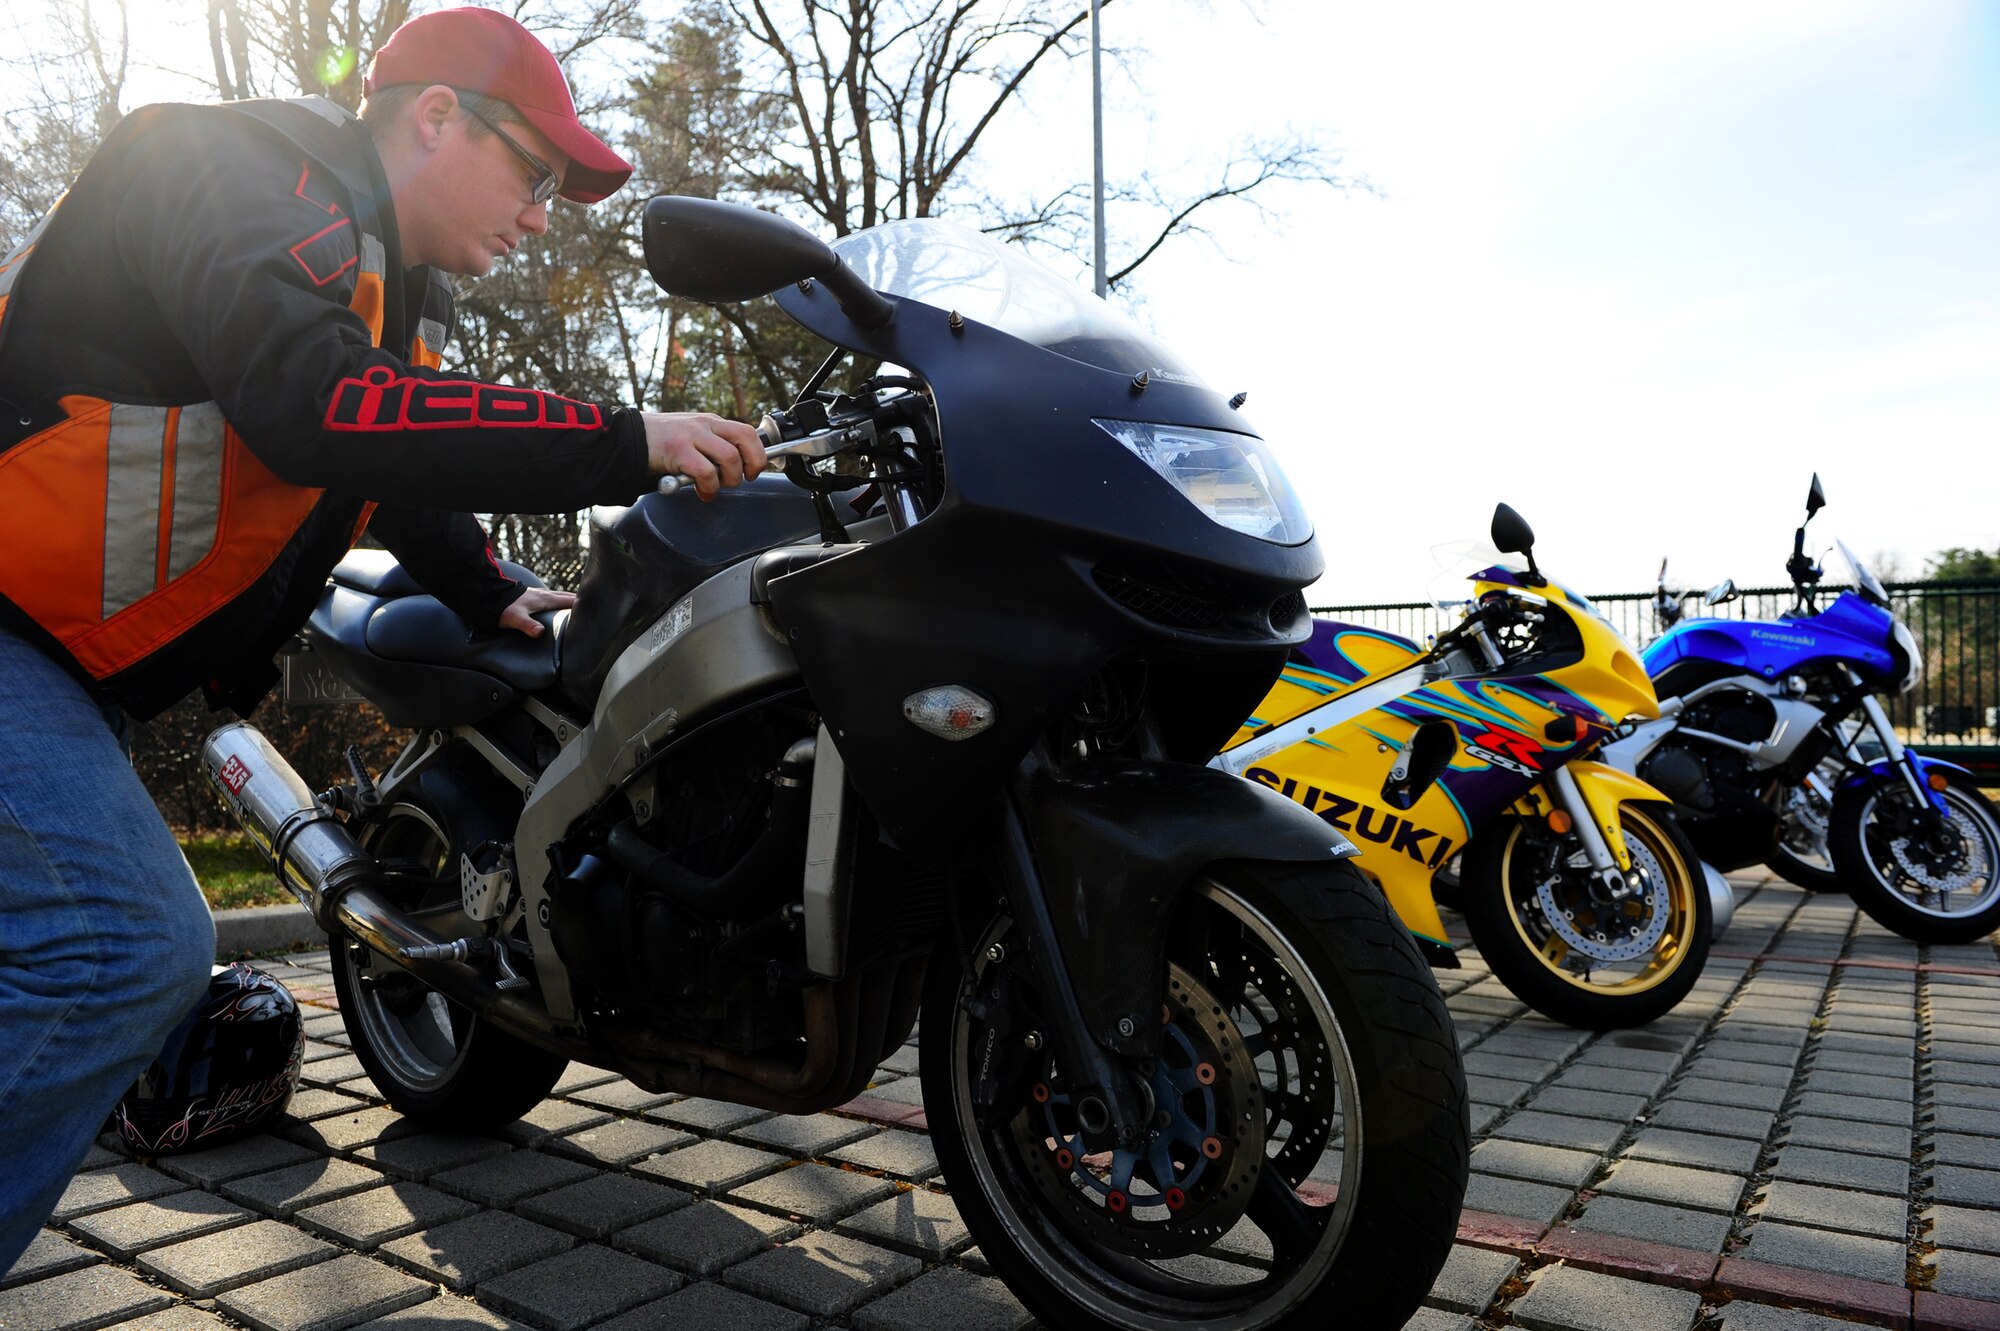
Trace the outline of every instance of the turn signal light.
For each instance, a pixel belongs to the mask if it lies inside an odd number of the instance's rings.
[[[1941,792],[1947,789],[1948,782],[1944,774],[1940,772],[1931,772],[1927,778],[1928,784],[1934,790]]]
[[[1564,810],[1553,810],[1547,816],[1547,825],[1552,832],[1558,835],[1566,835],[1572,829],[1572,817]]]
[[[963,740],[978,734],[990,727],[995,719],[994,704],[963,686],[947,685],[921,691],[905,699],[903,709],[906,719],[928,733],[946,740]]]

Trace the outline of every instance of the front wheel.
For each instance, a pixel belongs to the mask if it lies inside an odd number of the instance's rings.
[[[1616,895],[1595,875],[1575,829],[1558,834],[1541,821],[1509,818],[1481,832],[1465,852],[1463,909],[1468,926],[1484,960],[1518,998],[1551,1019],[1576,1027],[1601,1030],[1641,1025],[1663,1015],[1686,996],[1704,967],[1710,944],[1712,907],[1695,852],[1667,813],[1629,803],[1620,806],[1620,827],[1633,863],[1625,894]]]
[[[934,1144],[954,1199],[986,1259],[1041,1323],[1090,1331],[1315,1331],[1328,1326],[1398,1328],[1414,1312],[1448,1255],[1467,1181],[1469,1142],[1465,1087],[1451,1023],[1432,975],[1374,888],[1346,861],[1309,864],[1218,864],[1183,889],[1171,929],[1160,1055],[1139,1066],[1157,1109],[1148,1139],[1136,1148],[1090,1149],[1047,1040],[990,1018],[990,995],[1028,982],[998,959],[1019,955],[1013,921],[1001,913],[977,941],[966,967],[933,966],[924,1002],[920,1066]]]
[[[1809,779],[1786,788],[1780,795],[1779,826],[1779,846],[1765,866],[1787,881],[1811,893],[1840,891],[1841,885],[1829,846],[1831,803],[1826,792],[1839,784],[1846,767],[1838,755],[1822,764]]]
[[[1935,766],[1930,776],[1943,779],[1944,816],[1922,807],[1897,773],[1874,775],[1836,795],[1829,842],[1843,883],[1858,905],[1883,926],[1918,943],[1949,944],[1975,941],[2000,928],[2000,815],[1968,774]]]

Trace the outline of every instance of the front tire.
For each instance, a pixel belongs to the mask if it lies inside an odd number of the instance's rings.
[[[1953,944],[1975,941],[2000,928],[2000,815],[1969,775],[1947,768],[1932,768],[1946,783],[1942,794],[1950,814],[1947,824],[1936,828],[1918,814],[1914,797],[1897,773],[1875,776],[1836,795],[1829,841],[1845,887],[1864,911],[1885,927],[1920,944]]]
[[[921,1072],[934,1145],[954,1199],[986,1259],[1041,1323],[1084,1331],[1318,1331],[1321,1327],[1396,1328],[1415,1311],[1450,1250],[1467,1179],[1469,1142],[1465,1087],[1451,1023],[1432,975],[1378,893],[1349,862],[1305,864],[1217,864],[1183,891],[1170,934],[1165,1039],[1149,1079],[1161,1111],[1145,1148],[1092,1155],[1083,1149],[1047,1046],[1027,1064],[983,1122],[973,1100],[987,1031],[966,1007],[984,989],[1014,927],[1003,913],[976,942],[969,966],[933,966],[923,1009]]]
[[[1594,879],[1575,830],[1557,835],[1540,822],[1508,818],[1481,832],[1465,852],[1464,914],[1475,943],[1493,972],[1522,1001],[1553,1020],[1584,1029],[1602,1030],[1641,1025],[1665,1014],[1685,997],[1704,968],[1711,941],[1712,907],[1696,854],[1667,812],[1628,803],[1620,806],[1620,828],[1646,886],[1622,902],[1610,902]]]
[[[493,1028],[474,1013],[449,1000],[341,929],[330,934],[334,983],[344,1023],[354,1051],[381,1094],[400,1113],[433,1126],[463,1132],[492,1129],[514,1121],[545,1098],[568,1065],[566,1060]],[[437,815],[424,804],[406,803],[393,806],[365,839],[365,848],[412,884],[401,904],[447,938],[477,932],[477,926],[450,911],[458,896],[450,841]]]

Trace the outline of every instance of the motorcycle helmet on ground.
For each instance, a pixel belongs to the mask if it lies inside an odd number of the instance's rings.
[[[283,1114],[297,1086],[303,1057],[303,1025],[296,1000],[280,981],[245,964],[216,965],[206,994],[175,1027],[158,1056],[120,1100],[112,1116],[126,1148],[145,1156],[216,1147],[263,1128]]]

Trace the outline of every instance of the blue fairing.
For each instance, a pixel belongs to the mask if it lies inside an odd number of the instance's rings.
[[[1805,619],[1775,621],[1712,619],[1684,620],[1641,653],[1647,673],[1655,678],[1681,660],[1713,661],[1772,679],[1827,659],[1845,662],[1873,680],[1890,679],[1898,668],[1891,649],[1895,620],[1889,612],[1851,593],[1843,593],[1817,615]]]
[[[1971,777],[1969,769],[1957,764],[1925,756],[1912,749],[1906,751],[1906,756],[1914,767],[1920,780],[1925,781],[1927,796],[1931,804],[1941,812],[1946,812],[1948,807],[1941,793],[1929,788],[1927,780],[1930,771],[1948,769]],[[1902,776],[1894,771],[1893,764],[1885,758],[1849,774],[1841,784],[1841,790],[1882,780],[1900,781]]]

